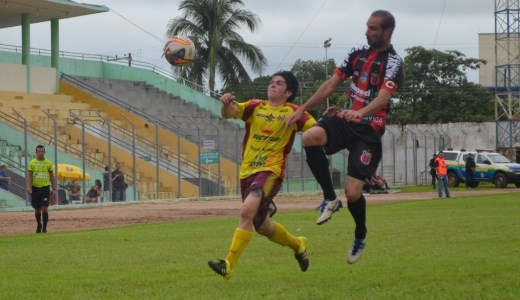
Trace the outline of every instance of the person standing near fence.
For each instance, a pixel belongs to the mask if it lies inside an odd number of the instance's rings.
[[[441,199],[443,194],[442,189],[443,185],[444,187],[446,198],[450,198],[450,194],[448,184],[447,167],[445,162],[444,155],[443,151],[440,151],[437,155],[437,157],[435,161],[436,172],[438,184],[437,182],[438,195]]]
[[[28,175],[26,179],[27,192],[31,197],[31,204],[35,211],[35,217],[37,224],[36,233],[47,233],[49,199],[54,197],[57,187],[57,186],[53,170],[53,165],[51,161],[45,158],[45,147],[39,144],[36,148],[36,158],[33,158],[28,164]]]
[[[235,96],[230,93],[224,94],[220,99],[223,105],[221,111],[223,118],[242,119],[245,123],[246,132],[244,140],[242,160],[240,171],[240,181],[242,201],[239,216],[239,223],[234,232],[227,256],[223,259],[208,261],[209,267],[219,275],[227,279],[231,278],[237,261],[250,242],[253,236],[253,230],[266,237],[272,242],[291,249],[299,265],[301,271],[305,272],[310,264],[307,254],[307,239],[303,237],[297,237],[290,233],[281,223],[275,222],[270,218],[276,213],[276,206],[273,200],[280,189],[283,182],[287,158],[292,146],[296,132],[307,130],[316,124],[314,118],[307,112],[286,129],[287,117],[298,107],[291,103],[298,92],[298,82],[295,76],[289,71],[280,71],[273,75],[267,90],[268,100],[253,99],[240,103],[234,102]]]
[[[115,169],[112,173],[112,202],[126,201],[126,187],[125,177],[123,172],[120,167],[120,163],[118,161],[115,165]]]
[[[432,183],[433,189],[437,188],[436,187],[436,178],[437,178],[435,165],[435,161],[437,157],[437,156],[434,152],[432,159],[431,158],[429,162],[430,172]]]
[[[474,173],[476,166],[475,160],[474,159],[472,153],[468,153],[465,163],[466,177],[466,188],[475,188],[475,180]]]
[[[110,189],[110,179],[109,166],[107,165],[104,170],[103,175],[103,202],[111,202]]]

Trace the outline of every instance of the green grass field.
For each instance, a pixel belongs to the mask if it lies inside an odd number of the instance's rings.
[[[520,192],[499,195],[415,201],[369,206],[367,246],[362,259],[355,265],[346,264],[346,251],[352,243],[353,223],[346,208],[335,214],[332,220],[321,226],[315,225],[316,212],[312,211],[276,214],[275,219],[285,225],[291,232],[308,237],[311,263],[307,273],[301,273],[291,251],[256,235],[242,256],[231,280],[227,281],[213,273],[207,266],[207,259],[222,258],[227,252],[230,240],[237,223],[237,218],[131,226],[123,228],[9,237],[0,237],[0,299],[267,299],[519,299],[520,293]]]

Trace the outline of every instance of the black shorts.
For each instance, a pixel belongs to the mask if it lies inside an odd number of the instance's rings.
[[[38,209],[42,207],[42,206],[47,207],[49,206],[50,192],[50,186],[40,187],[38,187],[32,186],[31,200],[31,204],[33,208]]]
[[[321,118],[317,124],[325,130],[327,137],[327,143],[324,148],[326,154],[331,155],[346,148],[349,151],[347,175],[363,181],[367,178],[371,178],[376,172],[382,156],[382,145],[381,138],[377,132],[368,124],[352,122],[348,122],[344,119],[335,116],[327,118]]]

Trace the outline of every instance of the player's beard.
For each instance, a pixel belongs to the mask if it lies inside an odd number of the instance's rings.
[[[367,40],[368,44],[372,47],[376,49],[379,49],[383,47],[384,46],[384,42],[383,39],[379,38],[377,38],[372,40],[368,39]]]

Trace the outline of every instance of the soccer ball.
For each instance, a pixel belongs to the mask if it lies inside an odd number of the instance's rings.
[[[168,39],[163,50],[164,56],[169,63],[174,66],[183,66],[189,64],[194,59],[196,55],[196,51],[194,43],[188,38],[183,36],[175,36]]]

